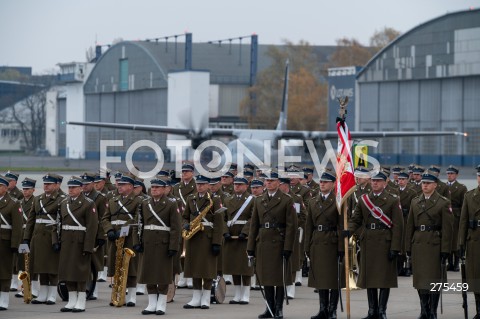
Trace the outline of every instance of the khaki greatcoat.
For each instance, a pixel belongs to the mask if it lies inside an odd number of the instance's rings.
[[[0,254],[2,261],[0,264],[0,280],[10,280],[12,277],[13,259],[14,253],[10,250],[13,248],[18,248],[21,241],[21,235],[23,223],[22,218],[22,214],[19,202],[6,193],[0,201],[0,212],[2,217],[0,221],[1,226],[0,231]],[[8,222],[8,225],[4,222]]]
[[[457,181],[455,181],[450,185],[447,184],[448,194],[448,198],[450,199],[454,218],[452,246],[452,251],[456,250],[458,246],[459,219],[460,219],[461,211],[464,199],[467,189],[465,185],[461,184]]]
[[[451,253],[451,247],[453,228],[453,216],[450,205],[450,201],[435,191],[430,198],[426,200],[423,194],[414,198],[411,203],[406,231],[406,251],[411,252],[413,272],[413,286],[417,289],[426,289],[430,290],[432,287],[431,283],[437,283],[441,282],[441,252],[446,253]],[[415,227],[421,227],[421,225],[440,227],[442,230],[425,231],[415,230]],[[444,278],[446,283],[446,273],[444,273]]]

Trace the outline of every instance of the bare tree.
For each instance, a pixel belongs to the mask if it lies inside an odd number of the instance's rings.
[[[23,137],[27,151],[34,151],[38,148],[44,148],[45,142],[46,118],[46,90],[42,90],[29,96],[21,102],[11,107],[11,115],[13,119],[20,127],[20,133]]]

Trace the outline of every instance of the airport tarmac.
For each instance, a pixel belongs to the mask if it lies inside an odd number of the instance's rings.
[[[137,296],[137,302],[135,307],[126,307],[116,308],[108,306],[110,299],[110,290],[108,283],[99,283],[99,299],[95,301],[88,301],[86,305],[86,312],[80,313],[61,313],[60,308],[67,304],[58,298],[55,306],[24,304],[23,299],[14,297],[14,293],[10,293],[10,305],[8,311],[0,311],[0,319],[14,319],[33,318],[38,319],[84,317],[105,319],[138,318],[143,317],[140,312],[149,304],[147,295]],[[228,285],[224,304],[212,304],[209,310],[195,309],[191,310],[183,309],[183,305],[191,300],[192,290],[188,289],[177,289],[174,302],[167,304],[166,314],[168,318],[226,318],[232,319],[255,318],[264,311],[265,307],[260,291],[251,291],[250,305],[231,305],[227,303],[233,297],[233,287]],[[399,288],[392,288],[387,310],[387,316],[391,319],[404,319],[417,318],[420,312],[419,302],[417,292],[412,287],[412,277],[399,277],[398,284]],[[309,318],[318,312],[318,295],[314,293],[312,288],[306,287],[307,278],[303,278],[303,285],[296,288],[296,295],[294,300],[290,300],[288,305],[284,305],[284,318]],[[463,319],[462,297],[460,292],[449,292],[443,294],[443,316],[440,312],[440,304],[438,308],[438,318],[455,319]],[[367,313],[368,308],[367,303],[366,290],[357,290],[351,292],[351,318],[363,318]],[[468,293],[469,319],[475,315],[474,294]],[[460,272],[448,272],[448,283],[460,282]],[[345,310],[342,314],[339,305],[337,313],[338,318],[347,318]],[[343,303],[345,309],[345,292],[343,292]]]

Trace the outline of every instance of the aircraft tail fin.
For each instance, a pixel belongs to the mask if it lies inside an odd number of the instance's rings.
[[[289,70],[289,61],[287,58],[285,69],[285,74],[283,92],[283,97],[281,110],[278,123],[276,129],[277,130],[287,130],[287,126],[288,106],[288,92]]]

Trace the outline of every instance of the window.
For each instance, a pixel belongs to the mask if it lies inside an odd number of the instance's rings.
[[[120,61],[119,80],[119,89],[120,91],[124,91],[128,90],[129,79],[128,78],[128,59],[121,59]]]

